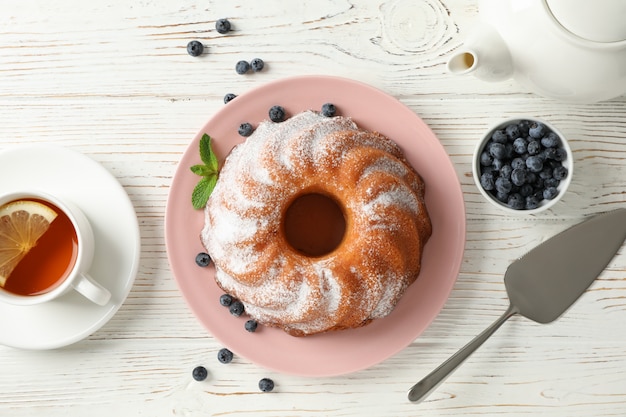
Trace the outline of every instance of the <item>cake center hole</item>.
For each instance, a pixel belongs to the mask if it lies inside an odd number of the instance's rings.
[[[329,196],[317,193],[309,193],[295,199],[285,212],[284,229],[286,240],[291,246],[305,255],[313,257],[322,256],[331,252],[339,246],[345,234],[346,224],[344,214],[339,204]]]

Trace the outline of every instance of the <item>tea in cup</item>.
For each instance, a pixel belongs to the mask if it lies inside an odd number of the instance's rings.
[[[99,305],[106,305],[111,297],[111,293],[88,275],[94,254],[95,242],[92,228],[84,214],[70,202],[40,191],[10,193],[0,196],[0,301],[18,305],[31,305],[51,301],[73,289],[91,301]]]

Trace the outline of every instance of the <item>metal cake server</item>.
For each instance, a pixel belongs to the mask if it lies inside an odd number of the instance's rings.
[[[626,239],[626,209],[619,209],[606,213],[597,215],[570,228],[545,241],[511,264],[506,271],[504,281],[510,304],[506,312],[490,326],[455,354],[410,389],[407,396],[410,401],[421,401],[433,391],[507,320],[517,314],[542,324],[552,322],[565,312],[586,290],[611,261]]]

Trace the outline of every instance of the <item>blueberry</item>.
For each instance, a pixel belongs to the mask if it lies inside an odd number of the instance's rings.
[[[238,300],[236,300],[232,302],[233,303],[229,306],[229,310],[232,315],[237,317],[241,316],[244,312],[245,308],[242,302]]]
[[[509,139],[514,140],[520,137],[521,133],[519,128],[517,124],[510,124],[506,126],[505,131]]]
[[[506,143],[505,146],[505,156],[507,159],[511,159],[516,155],[514,147],[512,143]]]
[[[551,200],[555,198],[558,194],[558,191],[556,187],[546,187],[543,191],[543,198],[547,200]]]
[[[562,166],[558,166],[553,169],[553,178],[558,180],[562,180],[566,178],[568,174],[568,171],[566,167]]]
[[[334,104],[330,103],[326,103],[322,105],[321,109],[321,113],[322,115],[327,117],[331,117],[335,116],[336,112],[336,108]]]
[[[509,197],[509,193],[501,192],[497,191],[499,192],[496,192],[496,199],[502,203],[505,204],[507,204]]]
[[[543,169],[543,162],[541,158],[537,156],[530,156],[526,161],[526,165],[530,171],[537,173],[541,172]]]
[[[544,159],[545,160],[555,160],[557,153],[557,149],[555,148],[545,148],[540,154]]]
[[[203,51],[204,47],[202,43],[196,40],[192,41],[190,41],[187,45],[187,51],[189,55],[196,57],[201,55]]]
[[[524,185],[526,183],[527,179],[527,173],[526,169],[521,168],[517,168],[512,171],[511,176],[511,182],[516,186],[520,187]]]
[[[229,294],[222,294],[220,297],[220,304],[223,306],[228,307],[232,304],[234,300],[233,297]]]
[[[485,173],[489,173],[495,176],[499,175],[497,174],[499,173],[490,166],[486,166],[488,167],[482,167],[481,171],[479,172]]]
[[[549,160],[545,162],[551,169],[553,169],[557,167],[563,166],[561,162],[558,162],[553,160]]]
[[[529,136],[530,136],[535,139],[538,139],[542,138],[545,134],[546,130],[546,128],[543,124],[538,122],[535,122],[530,125],[529,130]]]
[[[514,150],[517,154],[524,154],[527,152],[528,144],[524,138],[520,137],[519,137],[514,140],[513,144]]]
[[[209,265],[210,265],[211,261],[210,255],[204,252],[201,252],[196,255],[195,261],[198,266],[205,267]]]
[[[197,381],[203,381],[207,378],[208,374],[208,372],[206,368],[202,366],[198,366],[193,369],[192,374],[193,379]]]
[[[508,138],[508,137],[505,131],[501,129],[497,129],[499,130],[494,131],[491,137],[491,138],[495,143],[499,143],[503,144],[507,142]]]
[[[510,164],[505,164],[501,167],[500,172],[500,177],[510,179],[511,174],[513,170],[513,169]]]
[[[489,152],[493,157],[497,159],[501,159],[505,158],[506,154],[506,148],[504,144],[498,142],[494,142],[490,145],[489,150]]]
[[[531,122],[528,120],[521,120],[517,125],[521,136],[524,137],[528,136],[529,129]]]
[[[218,351],[217,356],[219,362],[226,364],[231,362],[233,358],[233,354],[230,350],[226,348],[223,348]]]
[[[237,73],[242,75],[246,73],[250,70],[250,64],[246,61],[242,60],[237,62],[235,69]]]
[[[272,106],[269,110],[269,117],[271,121],[276,122],[281,122],[285,120],[286,113],[283,107],[278,105],[274,105],[276,106]]]
[[[227,93],[224,97],[224,104],[226,104],[231,101],[238,96],[234,95],[236,94],[231,93]]]
[[[493,170],[498,171],[503,167],[504,163],[502,159],[494,159],[491,166]]]
[[[503,194],[507,194],[511,192],[513,184],[512,183],[509,179],[501,177],[498,177],[495,181],[495,188],[497,192]]]
[[[539,205],[541,200],[537,196],[533,194],[534,195],[527,196],[526,199],[525,204],[525,208],[528,210],[536,209]]]
[[[524,169],[526,168],[526,164],[524,159],[520,157],[516,157],[518,158],[514,158],[511,163],[511,167],[514,169]]]
[[[486,173],[482,173],[480,179],[480,183],[483,189],[487,191],[491,191],[495,189],[495,181],[493,173],[489,172],[484,172]]]
[[[536,176],[534,181],[530,184],[536,189],[539,190],[543,190],[543,188],[545,188],[544,180],[538,176]]]
[[[539,177],[544,180],[548,179],[553,177],[553,170],[552,168],[548,166],[544,166],[544,167],[540,173],[539,171]]]
[[[262,392],[271,392],[274,388],[274,383],[272,379],[266,378],[262,378],[259,382],[258,384],[259,388]]]
[[[253,132],[254,130],[253,126],[250,123],[246,122],[240,125],[238,131],[239,135],[246,137],[250,136]]]
[[[531,140],[528,144],[527,146],[527,150],[529,155],[536,155],[540,152],[541,152],[541,143],[535,140]]]
[[[525,184],[520,187],[519,192],[523,197],[527,197],[533,194],[534,189],[533,189],[532,185],[528,184]]]
[[[489,166],[491,166],[493,162],[493,156],[487,151],[483,151],[480,155],[480,165],[484,167]]]
[[[548,188],[549,187],[553,187],[555,188],[559,186],[561,181],[554,178],[550,178],[545,180],[544,181],[544,187]]]
[[[544,147],[549,148],[555,148],[559,146],[560,144],[560,140],[557,134],[551,131],[541,138],[541,143]]]
[[[525,198],[523,197],[518,193],[515,193],[510,195],[507,201],[507,205],[511,208],[516,210],[520,210],[524,209],[525,205]]]
[[[220,19],[218,20],[217,20],[215,25],[217,32],[221,34],[225,34],[229,32],[231,30],[231,26],[230,22],[226,19]]]
[[[255,332],[258,326],[258,322],[255,320],[251,319],[246,321],[244,326],[246,331],[251,332]]]
[[[251,69],[255,72],[259,72],[263,70],[264,66],[264,62],[262,59],[258,58],[255,58],[250,61],[250,65]]]
[[[567,155],[565,149],[561,148],[557,148],[556,151],[554,158],[555,161],[563,161],[566,159]]]

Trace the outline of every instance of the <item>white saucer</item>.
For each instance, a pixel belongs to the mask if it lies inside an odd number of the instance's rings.
[[[0,344],[23,349],[52,349],[68,345],[83,339],[102,327],[117,311],[128,295],[133,284],[138,269],[140,253],[140,239],[138,222],[133,205],[120,183],[101,165],[83,154],[58,146],[36,144],[14,147],[0,153],[0,190],[7,192],[24,188],[38,189],[67,198],[79,207],[90,221],[95,235],[96,249],[90,275],[112,293],[111,301],[105,306],[98,306],[73,291],[54,301],[40,305],[23,307],[0,303]]]

